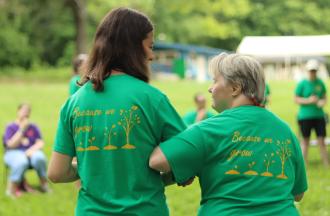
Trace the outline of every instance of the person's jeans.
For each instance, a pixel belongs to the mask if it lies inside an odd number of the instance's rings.
[[[41,150],[36,151],[31,157],[30,159],[25,155],[24,151],[20,150],[16,150],[14,149],[12,150],[8,150],[5,152],[4,159],[5,164],[9,167],[11,172],[9,177],[10,181],[17,183],[21,182],[23,179],[24,173],[30,166],[37,171],[39,178],[46,178],[46,158],[44,154]]]

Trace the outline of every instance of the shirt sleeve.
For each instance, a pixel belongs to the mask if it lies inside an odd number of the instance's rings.
[[[191,125],[192,124],[193,124],[195,119],[194,118],[194,114],[191,112],[189,112],[185,114],[182,118],[182,119],[187,126]]]
[[[70,96],[74,94],[79,88],[78,84],[77,86],[77,81],[79,81],[80,77],[77,77],[75,76],[71,78],[69,85],[69,94]]]
[[[306,173],[305,164],[304,160],[300,147],[299,142],[295,136],[294,137],[295,147],[296,155],[296,161],[295,176],[295,180],[294,185],[292,191],[292,195],[294,195],[294,196],[302,193],[306,191],[308,187]]]
[[[326,97],[326,93],[327,93],[325,84],[324,83],[323,81],[322,83],[322,98]]]
[[[270,88],[268,84],[266,84],[266,96],[270,95],[271,93]]]
[[[196,176],[201,170],[203,166],[203,162],[205,157],[204,148],[204,141],[200,130],[196,125],[189,128],[185,131],[181,133],[177,136],[167,141],[160,144],[160,147],[166,158],[170,166],[174,176],[175,181],[178,183],[183,183],[192,177]]]
[[[210,118],[214,116],[215,115],[211,112],[207,111],[207,118]]]
[[[297,86],[295,90],[295,95],[299,97],[302,97],[303,93],[303,82],[300,82]]]
[[[3,137],[3,143],[5,147],[7,147],[7,143],[9,139],[10,140],[16,132],[18,130],[16,130],[11,126],[10,125],[8,126],[7,127],[5,131],[5,133]]]
[[[66,106],[64,106],[61,110],[60,114],[60,118],[58,123],[57,134],[56,132],[55,142],[53,150],[59,153],[60,153],[74,157],[76,154],[74,141],[72,133],[72,130],[70,130],[70,119],[69,114],[66,108]]]
[[[176,135],[182,131],[186,128],[186,126],[179,115],[166,97],[164,97],[160,102],[158,107],[157,108],[158,121],[155,121],[161,124],[156,126],[160,127],[160,141],[162,142]]]
[[[35,135],[34,135],[36,139],[42,139],[41,133],[40,130],[37,125],[33,124],[32,126],[35,133]]]

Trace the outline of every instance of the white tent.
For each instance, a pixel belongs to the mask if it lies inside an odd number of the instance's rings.
[[[319,36],[250,36],[244,37],[237,49],[237,52],[263,58],[264,57],[276,58],[285,57],[302,57],[325,56],[330,56],[330,35],[321,35]]]
[[[312,58],[314,59],[318,59],[321,64],[320,72],[319,75],[323,78],[327,78],[327,71],[325,65],[323,64],[324,60],[323,56],[330,56],[330,35],[320,35],[316,36],[250,36],[244,37],[237,49],[237,53],[239,53],[253,56],[265,65],[265,70],[269,69],[267,73],[273,74],[272,78],[289,78],[300,79],[303,77],[304,65],[307,60]]]

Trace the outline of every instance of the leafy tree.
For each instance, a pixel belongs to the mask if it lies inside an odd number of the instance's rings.
[[[35,57],[32,51],[32,47],[29,43],[29,38],[27,34],[20,29],[23,21],[21,17],[25,12],[25,9],[19,5],[17,0],[13,0],[10,4],[6,1],[1,2],[0,7],[0,24],[1,28],[0,35],[0,67],[6,66],[10,66],[21,65],[22,67],[29,68],[32,64]]]
[[[76,54],[85,53],[87,52],[87,43],[86,45],[87,40],[86,29],[87,15],[85,3],[85,0],[66,0],[66,4],[72,11],[73,16],[74,18],[75,28],[76,48]]]
[[[88,51],[98,24],[107,12],[115,7],[126,6],[142,11],[150,16],[156,27],[155,39],[169,42],[190,43],[234,50],[245,35],[305,35],[326,34],[330,33],[330,0],[322,0],[307,1],[301,0],[209,0],[124,0],[120,1],[116,0],[64,0],[60,1],[44,0],[0,0],[0,67],[9,66],[19,66],[27,68],[36,63],[51,65],[69,65],[74,54]]]

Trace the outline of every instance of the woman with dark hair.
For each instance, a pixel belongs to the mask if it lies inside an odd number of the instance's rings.
[[[164,94],[148,84],[149,76],[148,64],[154,58],[152,49],[153,45],[153,27],[149,19],[143,14],[131,9],[123,8],[117,8],[106,15],[97,30],[93,47],[88,59],[87,70],[81,81],[82,86],[62,107],[54,148],[49,167],[48,174],[50,180],[56,183],[74,181],[80,178],[81,184],[75,215],[168,215],[164,192],[164,186],[159,173],[151,170],[148,166],[148,158],[154,148],[161,142],[166,140],[180,132],[186,127]],[[72,164],[72,159],[77,156],[77,164]]]

